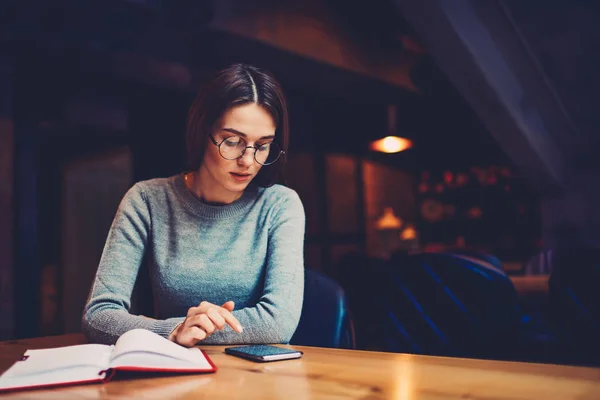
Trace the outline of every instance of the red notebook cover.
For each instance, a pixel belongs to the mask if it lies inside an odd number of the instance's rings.
[[[34,389],[87,384],[94,383],[109,382],[118,371],[158,373],[215,373],[217,368],[206,352],[197,348],[188,349],[175,344],[149,331],[138,329],[128,332],[121,337],[115,346],[93,344],[72,346],[50,349],[28,350],[23,357],[0,376],[0,392],[28,389]],[[105,364],[106,368],[98,367]]]

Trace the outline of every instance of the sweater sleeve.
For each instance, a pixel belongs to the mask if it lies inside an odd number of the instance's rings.
[[[140,182],[127,191],[121,202],[111,225],[98,268],[83,312],[82,329],[90,342],[108,344],[114,344],[120,335],[132,329],[139,328],[147,329],[166,338],[184,318],[173,318],[165,320],[156,320],[130,314],[131,296],[144,255],[151,230],[151,221],[149,209]]]
[[[303,302],[304,282],[304,255],[305,213],[301,201],[296,192],[292,192],[282,203],[275,213],[269,230],[265,279],[262,295],[256,305],[233,311],[233,315],[239,320],[244,329],[242,333],[237,333],[227,325],[223,330],[214,333],[199,344],[282,343],[288,343],[296,330],[300,317]]]

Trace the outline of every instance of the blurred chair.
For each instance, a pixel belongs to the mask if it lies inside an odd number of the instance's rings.
[[[503,268],[501,260],[495,256],[485,252],[477,250],[471,249],[462,248],[458,249],[452,249],[447,252],[461,257],[469,259],[474,259],[477,261],[484,262],[497,269],[503,272]]]
[[[568,249],[554,249],[553,254],[553,268],[549,283],[549,288],[551,312],[559,335],[565,346],[565,362],[577,362],[600,364],[600,347],[598,343],[600,335],[600,250],[587,248],[570,248]]]
[[[305,286],[302,312],[298,327],[291,340],[290,344],[320,347],[355,349],[354,328],[352,318],[348,310],[346,298],[342,287],[334,280],[319,272],[309,269],[305,269]]]
[[[381,332],[384,346],[383,350],[424,354],[469,357],[511,358],[518,351],[522,336],[519,299],[512,283],[506,274],[486,262],[449,253],[424,253],[391,258],[389,266],[380,277],[377,303],[381,305],[381,314],[373,319],[385,321]]]

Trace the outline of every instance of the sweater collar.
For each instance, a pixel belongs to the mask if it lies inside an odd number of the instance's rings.
[[[255,201],[257,193],[257,187],[250,185],[248,186],[240,198],[230,204],[222,205],[214,205],[208,204],[197,198],[187,187],[184,180],[184,174],[180,173],[172,178],[173,188],[183,203],[185,207],[197,215],[212,219],[233,217],[242,213],[248,209]]]

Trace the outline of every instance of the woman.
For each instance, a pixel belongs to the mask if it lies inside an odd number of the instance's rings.
[[[285,99],[280,86],[269,72],[237,63],[219,72],[198,95],[189,111],[186,138],[189,171],[172,177],[138,182],[125,195],[114,218],[83,315],[83,329],[91,342],[112,344],[126,331],[136,328],[145,328],[184,346],[192,346],[199,342],[210,344],[256,343],[287,343],[295,332],[301,312],[304,285],[303,252],[305,217],[303,206],[295,191],[275,183],[283,166],[288,142],[288,117]],[[155,319],[129,314],[132,291],[144,256],[148,262],[155,302]]]

